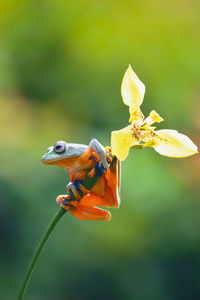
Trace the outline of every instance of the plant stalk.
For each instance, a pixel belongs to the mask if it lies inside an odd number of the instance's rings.
[[[21,288],[18,296],[17,300],[22,300],[23,298],[27,287],[33,271],[35,265],[41,253],[44,248],[49,237],[49,236],[53,230],[57,223],[61,218],[67,211],[63,208],[61,206],[49,225],[40,242],[37,248],[31,261],[27,271]]]
[[[45,246],[49,236],[53,230],[57,223],[61,218],[67,211],[62,207],[61,207],[56,214],[49,225],[40,242],[35,252],[27,271],[18,296],[17,300],[22,300],[24,296],[26,290],[33,271],[35,265],[44,247]],[[92,178],[87,175],[86,175],[84,181],[83,179],[82,184],[86,189],[91,190],[103,173],[95,173],[95,174]],[[70,191],[69,196],[70,196],[70,200],[76,200],[76,198],[72,191]],[[84,195],[80,190],[79,193],[81,197],[81,199]]]

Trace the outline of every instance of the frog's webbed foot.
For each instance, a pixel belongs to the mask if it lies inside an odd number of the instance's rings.
[[[78,201],[76,200],[70,200],[70,195],[59,195],[56,200],[57,203],[65,209],[67,210],[73,207],[77,207],[78,203]]]
[[[84,220],[105,220],[109,221],[111,217],[111,215],[108,211],[96,206],[107,206],[107,199],[101,196],[97,195],[87,194],[89,195],[85,195],[80,201],[79,204],[76,208],[74,207],[71,208],[70,211],[73,215],[79,219]]]

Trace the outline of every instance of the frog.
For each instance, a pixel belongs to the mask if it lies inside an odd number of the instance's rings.
[[[112,156],[110,147],[105,148],[97,139],[92,139],[88,145],[71,143],[68,143],[64,141],[57,141],[54,146],[50,146],[42,159],[42,162],[47,165],[55,165],[67,169],[70,179],[70,181],[66,187],[68,194],[58,196],[56,200],[57,203],[77,218],[81,220],[105,220],[109,221],[111,218],[110,212],[101,207],[113,207],[118,208],[120,205],[120,162],[116,157]],[[86,177],[92,178],[96,175],[98,175],[98,179],[89,191],[84,187],[83,182]],[[74,195],[73,200],[70,195],[70,191]]]

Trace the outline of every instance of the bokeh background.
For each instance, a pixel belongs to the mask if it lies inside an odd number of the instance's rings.
[[[123,105],[120,94],[121,79],[129,63],[146,86],[146,95],[142,108],[145,116],[154,108],[166,120],[158,127],[176,129],[190,136],[195,143],[199,145],[200,129],[200,34],[200,2],[196,0],[137,1],[107,0],[44,1],[8,0],[1,1],[0,18],[0,216],[0,299],[5,300],[15,299],[25,271],[35,248],[47,225],[57,210],[56,196],[65,192],[65,186],[69,179],[65,170],[54,166],[46,166],[41,163],[41,158],[47,148],[58,140],[88,144],[91,138],[95,137],[106,146],[110,144],[110,132],[128,125],[128,108]],[[68,214],[60,221],[50,239],[35,270],[26,295],[28,300],[61,300],[112,299],[157,300],[200,299],[200,166],[199,155],[183,159],[172,159],[160,156],[153,149],[133,150],[122,166],[121,208],[112,210],[112,222],[81,221]]]

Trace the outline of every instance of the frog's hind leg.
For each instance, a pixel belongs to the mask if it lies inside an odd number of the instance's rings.
[[[95,206],[107,206],[107,202],[104,198],[104,197],[92,194],[88,194],[82,198],[79,202],[77,207],[74,207],[70,208],[70,212],[76,217],[82,220],[105,220],[109,221],[111,217],[111,213],[101,208]]]
[[[74,216],[81,220],[105,220],[110,221],[111,217],[111,215],[108,211],[95,207],[90,207],[92,208],[87,207],[83,208],[77,207],[79,208],[71,208],[70,211]]]
[[[114,157],[109,168],[108,169],[106,175],[105,173],[105,177],[107,181],[108,186],[107,188],[107,192],[108,194],[112,194],[112,206],[115,206],[113,207],[118,208],[120,205],[120,181],[121,177],[120,166],[120,161],[115,157]]]

